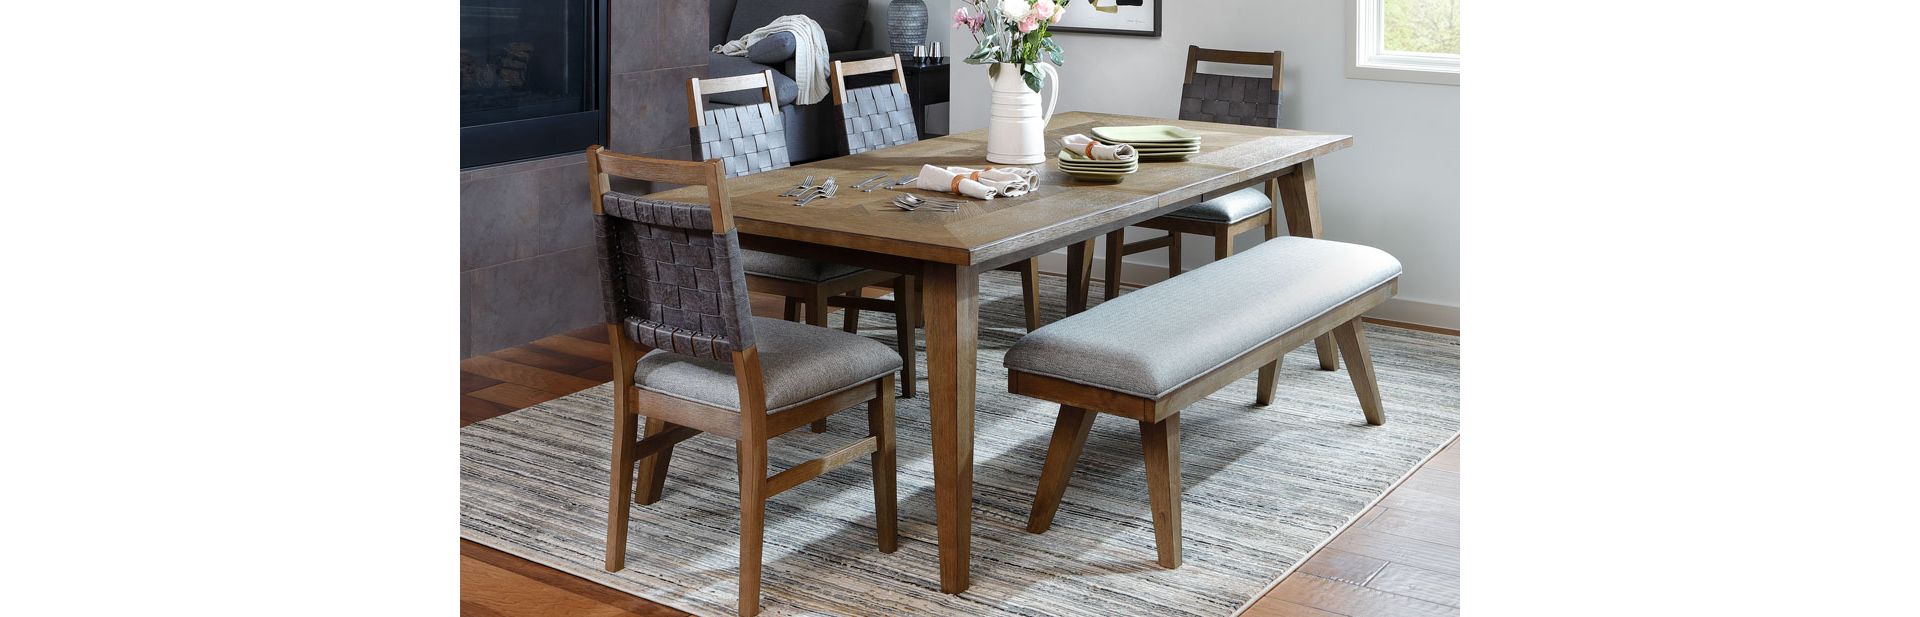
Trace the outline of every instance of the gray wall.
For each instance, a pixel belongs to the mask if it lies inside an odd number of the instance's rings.
[[[461,171],[461,352],[462,358],[501,349],[601,321],[597,266],[593,256],[585,160],[581,153]],[[689,159],[685,80],[706,74],[708,0],[610,0],[609,148],[661,158]],[[651,189],[643,185],[620,187],[638,192]]]
[[[1188,44],[1232,49],[1285,51],[1286,91],[1281,121],[1284,127],[1354,135],[1355,144],[1316,163],[1326,237],[1379,247],[1397,256],[1406,267],[1398,296],[1376,312],[1376,316],[1448,327],[1459,327],[1460,115],[1459,86],[1352,79],[1345,77],[1346,3],[1327,0],[1196,0],[1163,9],[1162,38],[1063,33],[1055,35],[1066,54],[1058,111],[1087,110],[1170,118],[1176,115]],[[960,64],[953,68],[952,122],[957,132],[984,126],[988,105],[984,66]],[[1129,256],[1125,278],[1145,284],[1164,274],[1165,250]],[[1211,261],[1211,244],[1189,240],[1183,258],[1190,268]],[[948,31],[952,47],[969,48],[973,41],[965,31]],[[1127,233],[1129,240],[1149,238],[1159,232],[1134,228]],[[1237,240],[1243,249],[1257,242],[1259,236],[1248,233]],[[1064,264],[1064,255],[1049,256],[1051,269]]]

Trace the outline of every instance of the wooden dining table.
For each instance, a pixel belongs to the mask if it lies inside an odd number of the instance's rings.
[[[1085,309],[1095,239],[1109,232],[1247,187],[1263,185],[1279,198],[1290,235],[1320,237],[1314,159],[1352,145],[1351,136],[1282,129],[1085,112],[1055,114],[1047,127],[1048,143],[1101,126],[1174,125],[1202,135],[1200,152],[1181,162],[1142,162],[1137,172],[1116,183],[1074,180],[1050,161],[1029,166],[1040,173],[1038,189],[1022,197],[976,200],[913,190],[923,195],[967,202],[957,212],[905,211],[890,204],[899,193],[889,190],[864,192],[846,187],[881,173],[892,179],[918,173],[922,165],[987,167],[984,129],[729,179],[727,187],[744,248],[861,266],[919,277],[925,332],[941,590],[958,594],[969,587],[975,385],[980,273],[1068,247],[1068,314]],[[841,188],[833,199],[816,199],[804,207],[779,194],[797,186],[807,177],[835,177]],[[705,204],[705,187],[690,187],[651,194],[651,198]],[[1321,341],[1323,354],[1333,348]]]

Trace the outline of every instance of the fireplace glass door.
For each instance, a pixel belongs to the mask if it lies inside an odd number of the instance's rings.
[[[604,55],[598,28],[603,4],[595,0],[461,0],[460,98],[462,137],[462,168],[578,150],[599,141],[604,132],[601,78]]]

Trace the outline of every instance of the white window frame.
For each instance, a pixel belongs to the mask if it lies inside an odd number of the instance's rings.
[[[1382,50],[1383,20],[1383,0],[1350,0],[1346,2],[1347,30],[1347,57],[1346,74],[1347,78],[1453,85],[1459,85],[1460,55],[1411,52],[1386,52]]]

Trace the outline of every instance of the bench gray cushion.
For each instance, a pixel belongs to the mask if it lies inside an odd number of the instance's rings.
[[[1176,211],[1166,216],[1214,222],[1233,223],[1261,213],[1273,207],[1271,201],[1259,187],[1250,187],[1218,198]]]
[[[773,319],[756,317],[752,324],[762,364],[768,412],[773,414],[901,369],[903,361],[895,350],[868,338],[831,329]],[[638,387],[661,394],[739,411],[739,397],[731,363],[655,350],[642,357],[637,364],[634,381]]]
[[[1239,254],[1101,304],[1088,311],[1038,329],[1018,341],[1005,356],[1005,367],[1155,399],[1252,349],[1401,274],[1401,263],[1385,252],[1361,245],[1281,236]]]
[[[861,271],[859,267],[758,251],[742,250],[743,269],[750,274],[803,282],[823,282]]]

